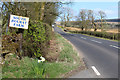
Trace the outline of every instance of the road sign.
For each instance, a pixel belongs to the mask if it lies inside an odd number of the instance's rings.
[[[18,16],[14,15],[10,15],[10,21],[9,26],[12,27],[26,29],[28,29],[28,26],[29,18],[27,17]]]

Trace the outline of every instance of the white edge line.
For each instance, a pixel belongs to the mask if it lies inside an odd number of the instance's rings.
[[[90,40],[97,43],[103,43],[95,40]]]
[[[94,42],[100,43],[102,42],[96,41]]]
[[[91,67],[96,74],[96,75],[100,76],[101,75],[95,67],[96,66],[93,66]]]
[[[84,39],[86,39],[85,37]]]
[[[87,38],[81,37],[82,39],[86,39]]]
[[[120,49],[120,48],[116,46],[110,45],[112,47]]]

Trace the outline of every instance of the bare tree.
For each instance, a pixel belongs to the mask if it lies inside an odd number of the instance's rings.
[[[63,22],[64,20],[64,24],[66,27],[67,24],[67,22],[68,24],[73,17],[73,14],[72,9],[67,7],[63,7],[61,11],[62,12],[62,16],[60,17]]]
[[[82,24],[81,29],[83,30],[86,26],[86,10],[84,9],[82,9],[79,14],[78,17],[81,22],[82,20]]]
[[[101,22],[101,31],[103,31],[103,18],[104,20],[106,16],[105,12],[101,11],[98,12]]]
[[[86,15],[87,19],[86,17],[86,26],[85,30],[87,31],[87,28],[91,26],[92,19],[93,13],[93,11],[91,10],[87,10]]]
[[[93,10],[89,10],[89,12],[87,13],[89,13],[88,17],[89,17],[90,22],[92,25],[94,29],[94,31],[97,31],[98,25],[97,21],[95,24],[96,12],[95,14]]]

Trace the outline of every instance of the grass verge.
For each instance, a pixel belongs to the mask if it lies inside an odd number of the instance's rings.
[[[30,57],[25,57],[21,60],[17,59],[16,56],[17,55],[8,55],[5,61],[5,63],[6,64],[2,65],[2,78],[62,78],[68,76],[70,72],[75,70],[79,67],[84,67],[81,69],[85,69],[84,63],[82,61],[75,50],[74,51],[72,45],[68,43],[68,41],[64,39],[61,35],[57,34],[55,34],[56,40],[57,40],[57,44],[59,44],[59,47],[61,50],[59,54],[59,56],[55,62],[47,62],[47,61],[43,63],[38,63],[37,60],[39,59],[28,58]]]
[[[85,35],[91,37],[102,39],[112,41],[119,42],[119,40],[116,40],[105,38],[95,36],[86,34],[81,34],[83,35]],[[80,33],[67,32],[68,33],[76,34],[80,34]]]
[[[107,40],[112,41],[118,42],[118,40],[114,40],[106,38],[98,37],[86,34],[82,34],[84,35],[96,38]]]
[[[47,71],[47,73],[48,73],[50,78],[58,78],[65,77],[67,73],[68,73],[73,70],[79,67],[80,66],[84,66],[83,62],[81,61],[79,60],[81,60],[79,56],[78,56],[76,51],[74,50],[73,49],[72,45],[67,42],[68,41],[64,39],[61,35],[57,34],[56,33],[56,38],[58,43],[56,44],[59,44],[61,46],[61,50],[58,58],[56,62],[51,63],[47,64],[49,67]]]
[[[45,69],[44,66],[46,66],[42,63],[38,64],[37,61],[37,59],[33,59],[26,57],[21,60],[16,59],[16,55],[12,55],[14,56],[8,56],[10,57],[6,59],[8,60],[6,60],[4,65],[2,65],[2,78],[44,78],[45,76],[45,72],[44,74]]]
[[[81,33],[77,33],[73,31],[69,31],[65,33],[79,34],[80,34],[92,37],[101,39],[108,40],[112,41],[119,42],[119,40],[112,39],[101,37],[99,37],[92,35]],[[119,38],[119,33],[118,36],[117,38]]]

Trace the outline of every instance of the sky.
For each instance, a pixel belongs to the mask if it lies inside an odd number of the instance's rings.
[[[119,0],[61,0],[64,2],[70,2],[68,1],[75,2],[119,2]]]
[[[105,12],[107,16],[105,17],[108,19],[113,19],[118,18],[118,2],[74,2],[70,5],[65,5],[62,7],[67,7],[71,8],[71,9],[73,12],[74,16],[77,16],[79,13],[81,9],[85,9],[89,10],[89,9],[94,11],[96,13],[101,10]],[[58,20],[60,20],[59,17]]]
[[[118,1],[120,0],[71,0],[72,2],[74,2],[70,5],[66,5],[68,6],[64,5],[63,7],[67,7],[71,8],[71,9],[73,12],[74,16],[77,16],[79,13],[81,9],[88,9],[89,11],[89,9],[94,11],[96,13],[101,10],[105,12],[107,16],[106,18],[109,19],[113,19],[118,18]],[[60,19],[61,18],[56,19],[59,21]],[[66,0],[67,1],[69,1],[71,1],[70,0]],[[66,1],[64,0],[62,0],[64,1]],[[120,9],[120,6],[119,7]]]

